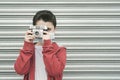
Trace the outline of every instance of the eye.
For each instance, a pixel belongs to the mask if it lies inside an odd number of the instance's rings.
[[[52,30],[50,29],[52,28],[48,28],[48,31]]]

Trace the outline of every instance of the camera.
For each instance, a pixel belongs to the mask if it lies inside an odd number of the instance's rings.
[[[48,31],[48,28],[46,26],[42,25],[38,26],[30,26],[29,29],[32,30],[33,34],[33,36],[34,34],[36,38],[42,38],[42,35],[46,35],[42,32],[44,31]]]

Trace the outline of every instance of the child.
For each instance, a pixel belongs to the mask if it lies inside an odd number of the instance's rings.
[[[33,42],[35,38],[32,31],[30,30],[27,31],[25,35],[24,43],[23,47],[20,51],[20,53],[14,65],[14,68],[17,73],[21,75],[24,75],[24,80],[62,80],[63,75],[63,71],[65,67],[66,61],[66,48],[64,47],[59,47],[56,42],[52,42],[52,38],[56,29],[56,18],[54,14],[50,11],[46,10],[41,10],[43,11],[38,11],[33,18],[33,25],[36,26],[45,25],[50,30],[42,32],[46,34],[43,34],[42,38],[42,42],[38,41],[35,45]],[[32,35],[29,35],[30,34]]]

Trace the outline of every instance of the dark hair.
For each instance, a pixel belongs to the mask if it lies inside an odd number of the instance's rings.
[[[33,25],[36,25],[36,23],[38,20],[42,20],[46,22],[51,22],[54,26],[55,29],[56,27],[56,17],[55,16],[51,11],[47,10],[41,10],[43,11],[39,11],[34,15],[33,20]]]

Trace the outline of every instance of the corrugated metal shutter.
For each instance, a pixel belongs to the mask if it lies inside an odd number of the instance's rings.
[[[65,45],[67,48],[67,63],[66,67],[64,71],[64,75],[63,79],[66,80],[120,80],[120,4],[119,0],[101,0],[101,2],[98,1],[100,0],[85,0],[85,2],[82,0],[75,0],[75,2],[69,2],[69,0],[65,2],[61,1],[62,2],[55,2],[55,0],[51,1],[53,2],[28,2],[28,0],[24,1],[26,2],[7,2],[9,0],[5,0],[6,2],[0,2],[0,80],[22,80],[23,77],[18,75],[14,72],[13,65],[19,53],[19,49],[23,46],[24,35],[25,31],[29,28],[27,27],[32,24],[32,18],[35,13],[40,10],[47,9],[48,9],[54,12],[57,17],[57,22],[58,22],[56,34],[56,41],[61,45]]]

